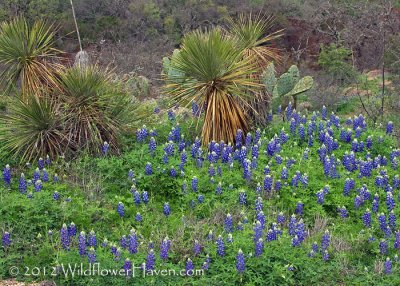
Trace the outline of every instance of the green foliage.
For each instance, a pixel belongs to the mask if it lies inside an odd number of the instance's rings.
[[[309,185],[296,187],[283,184],[280,193],[264,199],[267,227],[276,220],[277,212],[282,211],[287,218],[294,212],[296,203],[301,200],[305,206],[303,218],[309,235],[301,247],[293,247],[285,225],[283,234],[277,241],[267,242],[262,257],[254,257],[253,227],[254,205],[257,195],[254,191],[257,182],[262,182],[265,177],[262,167],[268,164],[274,177],[279,176],[285,164],[278,164],[273,157],[259,156],[259,168],[253,170],[253,180],[248,182],[243,179],[243,169],[236,163],[233,168],[221,163],[222,175],[215,177],[216,183],[211,183],[207,173],[210,163],[205,159],[203,168],[198,168],[196,160],[189,159],[185,167],[185,174],[174,178],[169,175],[170,167],[180,162],[180,154],[172,155],[168,164],[162,164],[163,148],[161,144],[153,156],[149,153],[147,143],[131,143],[131,148],[119,156],[109,155],[97,159],[89,155],[76,161],[70,162],[56,160],[47,168],[51,174],[60,173],[61,183],[45,182],[41,192],[34,192],[33,185],[27,187],[34,196],[30,199],[18,191],[18,175],[13,177],[10,191],[0,186],[0,216],[0,228],[11,232],[12,245],[8,248],[0,248],[0,278],[10,278],[8,269],[15,265],[23,269],[39,267],[82,265],[85,269],[89,266],[87,256],[79,256],[77,237],[73,237],[70,251],[61,249],[59,231],[62,224],[74,222],[79,232],[94,230],[97,236],[96,258],[102,269],[121,269],[127,257],[137,266],[145,261],[150,239],[155,243],[156,269],[169,269],[178,272],[185,267],[185,261],[189,257],[193,260],[195,268],[199,270],[209,253],[212,263],[204,275],[195,277],[165,276],[128,278],[119,276],[64,276],[52,277],[48,274],[31,277],[20,275],[16,278],[26,281],[33,279],[40,281],[51,279],[60,284],[87,285],[126,285],[127,281],[140,285],[168,284],[179,285],[217,285],[222,281],[231,285],[259,285],[263,284],[280,285],[350,285],[355,284],[396,285],[398,278],[395,274],[399,266],[393,261],[393,275],[384,275],[377,272],[376,265],[387,257],[379,254],[379,241],[368,242],[370,235],[377,237],[381,234],[377,218],[373,218],[373,228],[365,229],[360,218],[367,205],[357,209],[352,208],[354,196],[346,197],[342,195],[346,171],[339,165],[339,172],[345,176],[339,179],[327,179],[322,168],[315,168],[319,163],[318,144],[310,147],[296,135],[282,146],[282,154],[297,161],[289,170],[289,178],[293,177],[298,169],[309,175]],[[229,212],[233,215],[235,227],[246,215],[250,221],[243,225],[243,231],[233,230],[234,243],[225,243],[226,256],[217,257],[215,242],[205,240],[210,229],[216,235],[227,236],[223,229],[224,217]],[[369,151],[372,158],[380,154],[389,158],[393,139],[381,130],[370,128],[358,140],[365,140],[368,135],[373,137],[373,148]],[[130,228],[135,228],[139,236],[139,252],[131,255],[127,249],[121,249],[121,260],[115,260],[110,250],[110,245],[119,245],[122,235],[128,235]],[[307,257],[313,241],[320,243],[322,234],[327,227],[333,237],[329,249],[330,261],[324,262],[319,252],[314,259]],[[261,148],[265,150],[268,140],[283,128],[289,130],[289,122],[276,122],[262,131]],[[150,203],[137,205],[133,202],[131,190],[132,184],[141,192],[145,190],[150,193]],[[170,238],[172,247],[168,261],[162,261],[159,256],[159,243],[167,234]],[[246,255],[246,273],[238,274],[235,268],[237,251],[240,247]],[[315,192],[327,184],[331,187],[323,205],[316,204]],[[337,206],[346,205],[351,217],[344,219],[337,216]],[[364,184],[374,185],[374,177],[358,179],[355,172],[356,189]],[[154,174],[146,177],[142,171],[147,160],[154,164]],[[193,256],[193,242],[197,238],[203,247],[200,256]],[[246,190],[248,204],[243,206],[237,204],[240,190]],[[160,134],[168,133],[175,124],[168,123],[158,126],[157,130]],[[343,146],[333,152],[340,159],[351,145],[340,142]],[[199,180],[198,192],[190,191],[190,179],[196,175]],[[125,218],[120,218],[116,211],[117,202],[123,202],[125,206]],[[167,219],[162,211],[164,201],[170,202],[172,213]],[[14,172],[24,172],[27,179],[32,176],[33,168],[24,167]],[[222,183],[223,191],[221,195],[214,194],[217,181]],[[143,222],[136,222],[133,218],[138,211],[143,215]],[[309,160],[301,159],[305,148],[309,148]],[[127,178],[129,168],[135,171],[134,181]],[[391,179],[397,172],[387,166],[387,174]],[[53,200],[52,195],[55,190],[60,194],[61,200]],[[105,237],[109,242],[109,246],[104,248],[99,246]],[[390,257],[397,253],[390,239]],[[188,192],[183,192],[181,187],[185,179],[188,185]],[[376,188],[376,192],[382,197],[386,196],[385,190]],[[197,198],[200,193],[205,197],[204,203],[198,203]],[[157,136],[157,143],[165,142],[166,138]],[[335,137],[339,136],[340,130],[332,128]],[[181,126],[183,134],[187,135],[187,126]],[[383,198],[380,209],[385,209]],[[363,159],[366,151],[359,154]],[[293,266],[293,271],[288,270],[289,265]]]
[[[346,84],[351,83],[356,77],[356,72],[351,63],[352,51],[342,46],[337,46],[333,44],[325,46],[321,46],[321,51],[318,58],[318,64],[323,68],[330,74],[339,80],[341,83]]]

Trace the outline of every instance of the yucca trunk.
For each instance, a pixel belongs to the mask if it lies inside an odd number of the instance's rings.
[[[241,106],[232,95],[230,95],[215,89],[210,94],[207,98],[207,105],[202,132],[203,145],[207,146],[213,139],[218,142],[222,141],[234,143],[236,132],[239,128],[247,134],[248,128],[247,117]]]

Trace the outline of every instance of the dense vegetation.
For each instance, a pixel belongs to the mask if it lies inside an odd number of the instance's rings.
[[[0,278],[6,285],[11,279],[66,285],[400,285],[400,233],[399,112],[399,35],[400,11],[397,1],[296,1],[154,1],[132,0],[110,1],[7,0],[0,3]],[[71,5],[75,6],[73,17],[69,16]]]
[[[328,114],[326,109],[307,118],[291,111],[290,106],[285,114],[274,115],[274,123],[267,128],[246,135],[239,131],[236,146],[213,142],[206,148],[201,148],[199,138],[192,141],[185,135],[189,124],[179,125],[171,110],[168,121],[151,130],[144,127],[138,130],[135,139],[121,156],[109,155],[106,148],[101,158],[84,157],[71,165],[61,160],[40,159],[38,163],[19,169],[13,166],[4,168],[1,209],[3,234],[2,263],[2,277],[9,277],[8,268],[13,265],[23,268],[45,267],[74,263],[100,262],[102,268],[122,269],[129,266],[129,261],[137,266],[144,262],[155,269],[206,269],[202,277],[161,277],[131,278],[134,284],[170,283],[202,285],[215,285],[222,281],[229,281],[233,283],[302,285],[311,283],[323,285],[376,283],[382,285],[399,283],[398,253],[400,240],[396,219],[399,215],[399,190],[398,159],[400,151],[388,146],[394,146],[391,124],[377,129],[370,127],[361,115],[347,120]],[[18,276],[25,279],[53,279],[79,285],[124,285],[126,277],[52,277],[41,274],[37,277]],[[170,242],[170,246],[163,245],[164,238]]]

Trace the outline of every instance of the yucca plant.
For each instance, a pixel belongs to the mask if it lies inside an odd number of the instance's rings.
[[[54,48],[54,36],[55,32],[53,26],[41,21],[37,21],[32,24],[28,24],[24,18],[19,17],[8,22],[3,22],[0,26],[0,64],[2,68],[0,75],[0,81],[6,88],[9,91],[15,88],[20,88],[24,100],[27,95],[36,95],[48,87],[55,87],[58,85],[57,78],[58,70],[63,67],[58,63],[60,51]]]
[[[60,106],[46,96],[37,97],[35,96],[29,96],[26,100],[16,99],[9,106],[9,111],[1,116],[0,133],[0,140],[4,149],[9,153],[19,157],[23,160],[28,161],[37,157],[49,155],[53,157],[62,154],[68,148],[69,142],[65,134],[63,124],[63,116],[60,110]]]
[[[133,111],[133,106],[127,94],[115,83],[111,82],[108,71],[100,71],[96,66],[82,67],[77,67],[68,69],[60,75],[60,100],[66,116],[65,121],[65,125],[67,132],[67,136],[70,141],[74,142],[76,147],[81,148],[88,148],[92,151],[98,151],[105,140],[113,147],[117,147],[119,137],[127,126],[130,121],[134,120]]]
[[[175,72],[166,77],[166,87],[165,91],[177,101],[188,105],[195,101],[205,112],[202,134],[203,144],[207,144],[212,140],[233,142],[238,128],[246,132],[249,128],[246,114],[242,107],[251,95],[248,91],[260,88],[260,84],[252,76],[257,70],[252,60],[242,57],[242,50],[238,48],[234,40],[219,29],[214,29],[207,31],[197,30],[188,34],[184,37],[180,50],[170,62],[171,67]]]
[[[273,41],[277,39],[283,35],[283,30],[278,30],[274,32],[268,32],[274,27],[274,18],[271,16],[267,17],[259,15],[250,15],[242,14],[236,19],[228,18],[228,26],[227,30],[234,40],[239,49],[242,50],[242,55],[244,59],[248,59],[256,65],[259,71],[260,72],[252,74],[255,80],[260,80],[261,73],[264,71],[270,62],[279,61],[280,57],[279,49],[272,46]],[[254,95],[249,102],[249,107],[247,111],[256,122],[263,124],[267,115],[269,107],[269,103],[271,99],[271,95],[265,92],[265,90],[259,90]]]

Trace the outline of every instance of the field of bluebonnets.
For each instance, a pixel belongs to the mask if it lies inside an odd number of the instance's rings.
[[[395,285],[399,283],[399,258],[400,242],[399,221],[400,179],[398,165],[400,152],[391,136],[393,127],[390,122],[384,126],[370,126],[362,115],[342,119],[324,109],[307,117],[289,107],[268,117],[271,123],[267,128],[246,134],[238,130],[235,145],[212,141],[207,148],[202,147],[199,138],[191,140],[186,136],[189,118],[180,126],[172,109],[168,111],[168,122],[151,130],[144,126],[130,139],[129,148],[118,156],[109,154],[107,142],[102,147],[103,156],[96,158],[87,157],[70,166],[61,159],[42,158],[20,170],[9,164],[4,166],[1,193],[2,240],[1,257],[1,277],[10,277],[9,268],[16,265],[20,270],[18,277],[27,280],[51,280],[78,285],[161,285],[165,284],[196,285],[242,284],[249,285],[301,285],[308,284],[329,285],[346,284]],[[126,276],[85,277],[68,273],[67,264],[76,264],[88,268],[90,263],[99,263],[102,269],[126,270]],[[64,178],[79,175],[85,178],[86,193]],[[176,270],[177,275],[157,276],[157,270]],[[132,267],[137,267],[136,277],[130,277]],[[141,267],[145,268],[146,277],[142,277]],[[101,181],[101,185],[94,185],[96,179]],[[197,109],[194,103],[194,117]]]

